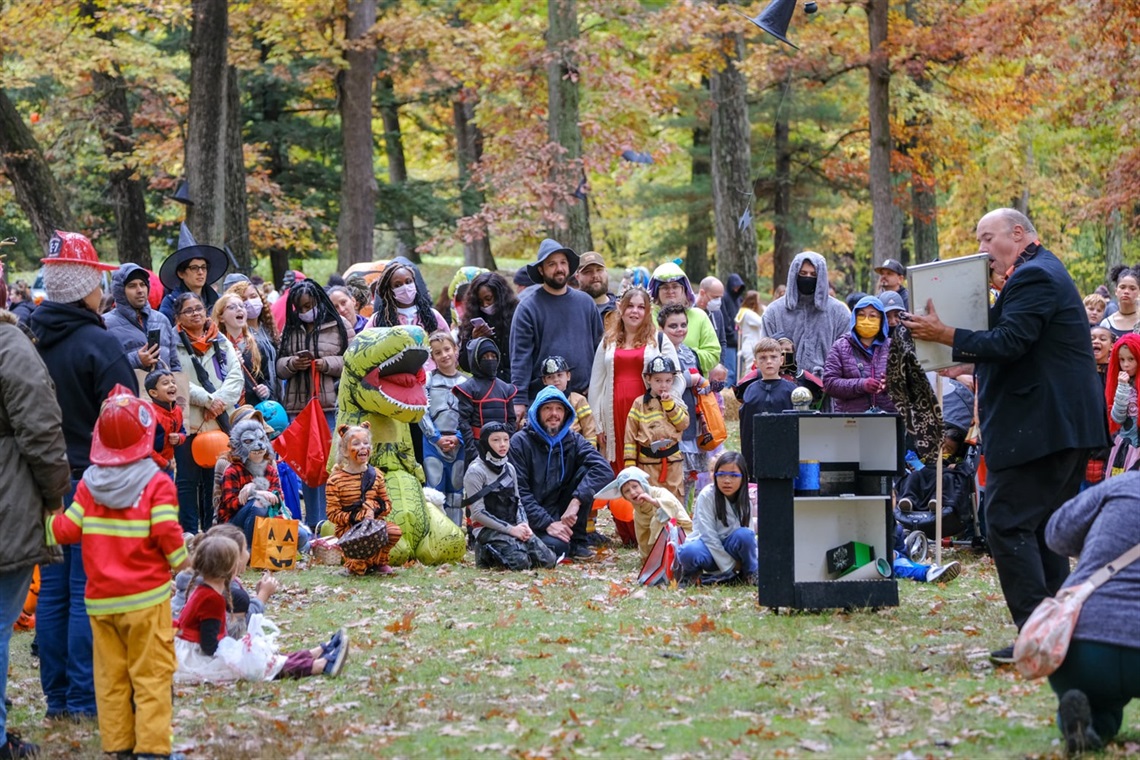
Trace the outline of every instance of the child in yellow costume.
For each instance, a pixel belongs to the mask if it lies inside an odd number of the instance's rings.
[[[683,497],[683,458],[679,445],[683,434],[689,424],[689,417],[684,403],[672,397],[673,381],[678,369],[672,359],[665,356],[655,356],[646,367],[643,377],[648,392],[634,401],[627,418],[623,455],[625,468],[637,466],[647,473],[650,484],[665,487],[680,501]]]
[[[678,525],[686,531],[692,531],[691,518],[678,499],[668,490],[662,487],[650,485],[647,473],[636,467],[625,467],[617,478],[598,492],[597,497],[605,499],[624,498],[634,505],[633,521],[638,546],[643,564],[649,555],[662,529],[670,519],[676,519]]]

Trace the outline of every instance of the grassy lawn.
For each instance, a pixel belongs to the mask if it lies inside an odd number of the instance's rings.
[[[750,757],[761,756],[958,757],[1055,755],[1054,700],[1046,684],[1025,682],[1011,669],[992,669],[985,654],[1013,637],[989,558],[958,554],[967,569],[957,581],[944,587],[902,582],[898,609],[779,615],[758,606],[755,591],[747,588],[642,589],[631,583],[637,564],[637,552],[613,548],[592,561],[547,572],[511,574],[476,570],[472,565],[403,568],[396,577],[347,579],[323,565],[283,575],[283,591],[269,604],[270,616],[281,625],[285,650],[310,646],[338,625],[348,625],[354,645],[343,678],[176,689],[175,745],[199,757],[322,756],[589,756]],[[27,632],[14,636],[9,724],[43,746],[48,757],[99,754],[94,725],[40,724],[44,708]],[[1133,706],[1125,715],[1125,736],[1140,741],[1140,715]],[[1125,743],[1115,753],[1140,750],[1140,744]]]

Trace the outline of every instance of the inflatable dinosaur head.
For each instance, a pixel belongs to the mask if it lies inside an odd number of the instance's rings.
[[[337,402],[341,408],[348,406],[361,411],[386,417],[405,423],[418,423],[426,412],[427,402],[424,386],[426,377],[423,367],[429,356],[425,330],[417,326],[401,326],[388,328],[367,328],[355,337],[344,355],[344,368]]]

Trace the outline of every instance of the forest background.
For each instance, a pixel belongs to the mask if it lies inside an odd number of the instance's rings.
[[[494,267],[497,259],[529,259],[543,235],[604,255],[611,266],[649,265],[680,257],[691,278],[737,271],[766,291],[797,251],[810,248],[828,256],[839,291],[872,288],[872,266],[890,256],[911,264],[974,252],[973,224],[988,209],[1009,204],[1030,214],[1045,244],[1063,258],[1084,293],[1093,290],[1113,264],[1140,260],[1140,150],[1133,127],[1140,122],[1140,0],[912,0],[822,1],[810,16],[798,3],[787,34],[798,50],[777,41],[749,22],[764,5],[682,0],[364,0],[186,1],[0,0],[0,236],[19,239],[6,252],[9,271],[33,270],[54,227],[90,234],[103,258],[153,267],[174,249],[183,217],[200,242],[228,246],[240,267],[280,275],[317,257],[323,270],[396,255]],[[194,205],[172,202],[181,186]]]

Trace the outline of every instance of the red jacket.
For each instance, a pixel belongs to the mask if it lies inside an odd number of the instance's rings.
[[[173,482],[166,474],[156,472],[144,488],[136,505],[125,509],[111,509],[95,501],[83,479],[79,483],[73,502],[63,514],[48,517],[46,523],[47,545],[81,543],[86,574],[85,604],[89,615],[109,615],[144,609],[169,600],[171,595],[171,569],[179,566],[188,558],[177,511],[177,496]]]
[[[168,469],[174,457],[174,447],[170,440],[171,433],[175,433],[185,436],[184,424],[182,408],[176,403],[172,405],[172,409],[167,409],[161,404],[153,403],[152,408],[155,413],[158,427],[162,429],[164,443],[162,449],[156,449],[153,459],[161,469]]]

